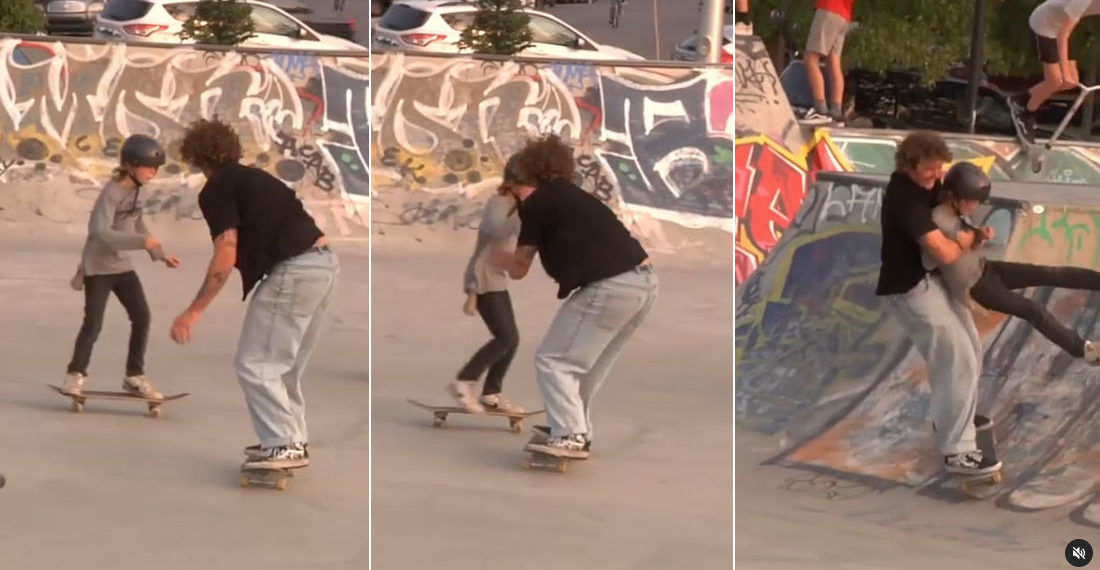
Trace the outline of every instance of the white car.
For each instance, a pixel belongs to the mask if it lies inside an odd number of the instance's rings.
[[[193,14],[198,2],[194,0],[109,0],[96,22],[94,37],[107,40],[142,41],[176,44],[196,43],[180,36],[184,23]],[[242,42],[241,46],[326,51],[368,51],[365,47],[335,36],[320,34],[293,16],[270,4],[254,0],[244,0],[252,9],[251,14],[254,26],[254,37]]]
[[[465,0],[399,0],[390,6],[371,32],[372,47],[397,49],[403,51],[457,53],[463,52],[458,43],[462,32],[471,24],[477,11],[477,6]],[[562,20],[543,12],[526,9],[522,11],[530,17],[529,26],[532,33],[531,46],[519,55],[590,60],[645,60],[642,56],[617,47],[599,44]]]
[[[699,61],[699,55],[697,51],[697,46],[698,36],[694,35],[680,42],[674,49],[672,55],[672,59],[678,61]],[[734,48],[733,38],[734,36],[734,25],[726,25],[723,29],[723,43],[720,54],[722,63],[732,63],[734,58],[733,52]]]

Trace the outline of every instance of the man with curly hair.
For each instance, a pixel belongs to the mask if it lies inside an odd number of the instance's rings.
[[[591,403],[625,344],[650,312],[657,296],[658,282],[645,249],[607,206],[572,182],[575,168],[573,151],[554,134],[530,141],[515,157],[515,181],[507,186],[517,199],[521,225],[516,251],[495,250],[492,261],[516,280],[526,276],[537,252],[546,273],[558,283],[558,299],[565,299],[535,354],[537,382],[544,400],[549,426],[526,449],[560,456],[583,459],[589,454],[593,433]]]
[[[309,464],[308,439],[302,383],[306,365],[318,340],[322,319],[329,305],[339,272],[339,263],[327,240],[292,189],[264,170],[239,164],[243,153],[238,135],[224,121],[203,119],[190,124],[180,145],[182,158],[205,175],[206,183],[197,198],[213,239],[214,253],[198,295],[173,323],[170,337],[180,344],[189,342],[202,311],[212,302],[236,267],[240,272],[245,300],[255,286],[255,291],[247,309],[235,357],[235,369],[260,443],[246,448],[246,467],[273,468],[303,467]]]
[[[947,237],[937,226],[933,218],[933,210],[943,189],[944,166],[953,158],[942,136],[932,131],[917,131],[909,135],[898,145],[895,157],[896,167],[882,197],[880,219],[882,235],[881,264],[876,291],[895,312],[912,342],[925,361],[931,394],[929,409],[937,446],[943,457],[946,471],[966,475],[986,474],[1001,469],[1000,462],[984,456],[977,446],[975,422],[983,344],[967,304],[949,295],[941,270],[928,271],[922,253],[927,255],[932,265],[950,267],[965,263],[963,245]]]

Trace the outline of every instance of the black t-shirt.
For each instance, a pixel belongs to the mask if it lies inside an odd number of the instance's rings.
[[[940,187],[939,181],[931,190],[920,187],[906,173],[893,173],[884,193],[880,216],[882,234],[881,263],[876,295],[892,295],[906,293],[915,287],[927,273],[922,264],[919,239],[931,231],[937,229],[932,219],[932,213]]]
[[[559,284],[558,299],[565,298],[575,289],[590,283],[615,276],[631,270],[647,258],[647,252],[609,208],[596,198],[566,179],[555,179],[540,183],[537,189],[518,205],[521,226],[518,245],[537,247],[544,271]]]
[[[323,235],[292,189],[269,173],[260,169],[233,163],[222,167],[210,176],[198,197],[199,205],[213,238],[230,229],[238,229],[238,246],[236,267],[240,271],[245,299],[259,280],[280,262],[305,252]]]

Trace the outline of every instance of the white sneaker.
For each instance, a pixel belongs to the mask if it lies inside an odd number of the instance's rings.
[[[446,388],[449,394],[454,397],[460,407],[464,408],[467,412],[475,414],[482,414],[485,410],[473,394],[473,390],[474,382],[454,380],[448,384]]]
[[[151,384],[143,374],[139,376],[127,376],[122,383],[122,389],[131,394],[145,398],[159,400],[163,398],[162,394],[154,389]]]
[[[310,461],[304,444],[297,443],[289,446],[280,446],[272,448],[262,449],[260,454],[250,455],[248,460],[244,464],[244,468],[279,469],[289,469],[305,467],[309,465]]]
[[[526,445],[524,449],[546,453],[552,455],[578,459],[584,459],[588,457],[589,452],[586,448],[587,441],[584,435],[580,434],[572,434],[572,435],[557,437],[549,437],[544,442],[532,441]]]
[[[483,395],[479,398],[479,402],[486,410],[507,413],[523,413],[523,408],[508,401],[503,398],[498,394],[492,394],[490,395]]]
[[[86,377],[82,374],[78,372],[71,372],[66,375],[65,381],[62,384],[62,392],[73,395],[82,395],[82,388]]]
[[[1100,365],[1100,344],[1092,341],[1085,341],[1084,355],[1083,357],[1086,362],[1093,365]]]

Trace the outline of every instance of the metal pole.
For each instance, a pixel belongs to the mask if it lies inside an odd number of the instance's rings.
[[[985,11],[986,0],[975,0],[972,27],[971,54],[969,65],[969,75],[967,91],[967,125],[968,133],[974,133],[976,128],[977,112],[977,104],[982,72],[982,64],[984,60],[983,51],[983,42],[985,23]]]
[[[715,63],[721,62],[721,49],[723,44],[722,31],[722,26],[724,11],[723,0],[705,0],[704,3],[697,35],[697,52],[700,61]]]
[[[658,0],[653,0],[654,31],[655,43],[655,59],[660,60],[661,58],[659,28],[659,21]]]

